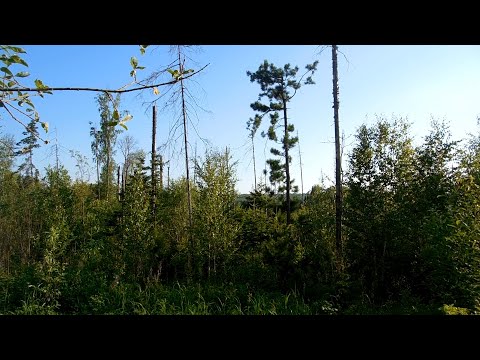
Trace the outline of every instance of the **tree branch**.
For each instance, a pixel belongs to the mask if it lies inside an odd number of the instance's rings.
[[[5,105],[9,104],[7,105],[9,106],[20,113],[27,117],[31,120],[35,121],[34,117],[31,117],[33,116],[22,111],[14,106],[9,102],[3,102],[4,104]],[[25,126],[23,123],[21,124]]]
[[[8,109],[7,105],[10,106],[12,106],[6,103],[4,103],[5,107],[4,105],[5,110],[9,113],[12,118],[19,123],[24,127],[27,129],[28,127],[20,120]],[[32,131],[31,132],[32,134],[40,140],[46,144],[48,144],[48,141],[45,140],[40,137],[36,132]]]
[[[167,82],[152,85],[144,86],[139,87],[130,89],[122,89],[116,90],[97,88],[91,88],[69,87],[47,87],[39,89],[40,88],[0,88],[0,92],[18,91],[25,92],[35,92],[58,91],[91,91],[95,92],[116,93],[124,93],[142,90],[150,88],[158,87],[162,86],[171,85],[183,80],[187,79],[197,74],[206,68],[210,64],[208,64],[203,67],[197,71],[192,73],[189,75],[180,79],[174,80]]]

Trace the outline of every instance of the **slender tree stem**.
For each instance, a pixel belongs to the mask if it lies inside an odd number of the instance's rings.
[[[157,116],[156,105],[154,104],[152,108],[152,139],[151,172],[152,190],[151,199],[152,213],[155,223],[155,214],[156,210],[155,208],[156,186],[155,170],[156,160],[156,134]]]
[[[341,172],[341,151],[340,142],[339,119],[339,103],[338,96],[339,92],[338,83],[338,75],[337,52],[337,45],[332,45],[332,59],[333,81],[334,118],[335,132],[335,142],[336,164],[336,194],[335,198],[336,210],[336,245],[339,267],[342,263],[342,195]]]
[[[303,180],[303,176],[302,161],[301,157],[300,142],[298,141],[299,158],[300,164],[300,168],[301,182],[302,200],[302,205],[304,202],[304,193]],[[297,138],[299,138],[298,135],[298,129],[297,132]]]
[[[284,124],[284,140],[285,160],[286,182],[286,191],[287,213],[287,225],[291,223],[291,215],[290,192],[290,181],[289,160],[289,156],[288,129],[287,106],[287,102],[284,95],[283,98],[283,102]]]
[[[253,161],[254,179],[254,186],[255,190],[257,189],[256,172],[256,166],[255,155],[255,151],[254,138],[252,133],[251,141],[252,139],[252,143]]]

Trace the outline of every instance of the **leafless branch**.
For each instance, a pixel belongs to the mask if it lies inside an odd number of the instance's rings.
[[[13,119],[19,123],[25,128],[27,129],[29,127],[26,125],[20,120],[9,110],[7,106],[12,106],[9,104],[4,102],[4,107],[5,109]],[[45,140],[40,137],[37,133],[33,132],[31,132],[34,136],[46,144],[48,144],[48,141]]]
[[[350,63],[349,61],[345,54],[337,48],[337,52],[341,54],[342,54],[345,59],[347,63],[347,71],[349,68]],[[330,45],[322,45],[320,51],[316,54],[321,55],[324,50],[332,46]],[[321,46],[316,47],[318,48]]]
[[[30,114],[28,114],[22,111],[16,107],[9,103],[8,104],[9,106],[18,112],[22,114],[32,120],[34,120],[34,116],[33,118]]]

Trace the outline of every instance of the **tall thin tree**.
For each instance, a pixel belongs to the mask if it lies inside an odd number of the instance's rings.
[[[286,189],[287,220],[287,224],[291,224],[291,204],[290,195],[292,179],[291,181],[290,167],[291,157],[289,151],[295,144],[299,138],[289,136],[289,133],[294,131],[294,125],[288,122],[287,105],[296,94],[298,89],[302,86],[302,81],[303,77],[310,73],[303,84],[314,84],[312,76],[316,70],[318,60],[311,64],[306,65],[306,71],[298,80],[296,76],[299,69],[298,67],[292,68],[290,64],[286,64],[283,68],[278,68],[266,60],[261,64],[256,72],[247,71],[247,76],[249,76],[251,82],[257,82],[261,88],[258,101],[250,105],[253,110],[261,113],[256,115],[261,119],[265,114],[270,114],[270,126],[266,134],[270,140],[281,143],[283,152],[274,148],[271,149],[271,154],[285,158],[283,164],[278,160],[271,159],[267,160],[270,166],[270,181],[276,183],[286,183],[278,188],[281,190]],[[278,128],[279,116],[279,111],[283,111],[283,139],[279,141],[276,134],[276,129]],[[259,102],[263,97],[267,97],[267,104]]]
[[[338,80],[337,46],[338,45],[332,45],[332,67],[333,75],[332,79],[333,83],[333,103],[334,115],[335,137],[336,170],[336,193],[335,197],[336,219],[336,245],[339,267],[342,263],[342,246],[343,248],[342,239],[342,202],[343,198],[342,193],[341,164],[341,149],[340,142],[339,119],[339,102],[338,97],[339,93]]]
[[[99,200],[101,196],[100,187],[100,165],[101,161],[99,147],[99,131],[93,126],[91,126],[90,130],[90,134],[92,137],[91,149],[94,155],[93,160],[94,160],[96,164],[97,184],[97,192],[98,198]],[[90,122],[90,125],[92,125],[92,122]]]
[[[249,136],[251,140],[252,144],[253,169],[254,171],[254,188],[256,191],[257,187],[256,165],[255,152],[255,148],[254,137],[261,123],[261,116],[257,115],[252,119],[251,117],[248,121],[247,124],[247,130],[249,130]]]
[[[155,175],[156,161],[156,136],[157,116],[156,105],[154,104],[152,108],[152,140],[151,163],[151,176],[152,186],[151,201],[152,213],[155,222],[155,209],[156,187],[156,179]]]
[[[161,155],[159,155],[159,187],[161,192],[163,189],[163,169],[165,164],[163,161],[163,156]]]
[[[59,160],[58,143],[58,138],[57,129],[55,126],[55,150],[56,168],[57,173],[59,170]]]
[[[300,169],[301,183],[302,201],[302,205],[304,202],[304,195],[303,178],[303,172],[301,154],[300,146],[300,142],[298,140],[298,144],[299,160]],[[299,138],[298,133],[298,129],[297,132],[297,138]]]
[[[114,100],[109,93],[104,93],[97,96],[95,99],[98,105],[98,109],[100,114],[100,129],[97,133],[98,139],[98,151],[103,165],[101,169],[100,177],[106,193],[106,199],[109,200],[110,194],[111,184],[114,178],[114,151],[117,135],[122,131],[115,128],[112,124],[118,122],[120,117],[119,111],[120,99],[120,94],[117,94]]]
[[[37,123],[35,120],[31,120],[27,126],[25,131],[23,133],[26,137],[16,144],[18,146],[23,146],[21,149],[15,152],[15,155],[22,155],[26,156],[25,161],[19,167],[19,171],[25,171],[25,175],[33,179],[36,168],[33,162],[33,149],[37,148],[41,145],[38,144],[38,134]]]
[[[130,154],[134,152],[137,144],[137,141],[130,135],[126,135],[118,141],[118,145],[121,152],[123,156],[124,164],[123,162],[122,181],[122,191],[125,192],[125,188],[128,174],[129,174],[130,164],[131,159]]]
[[[120,177],[121,169],[120,165],[118,165],[117,170],[117,192],[118,200],[121,201],[121,186]]]
[[[186,177],[187,196],[188,202],[189,224],[192,228],[192,211],[191,196],[190,181],[189,168],[188,145],[187,120],[186,106],[185,101],[185,89],[184,85],[183,76],[180,77],[181,101],[182,105],[183,127],[184,143],[185,155]],[[185,57],[182,53],[182,46],[177,46],[178,57],[178,61],[179,71],[182,75],[185,71],[184,67]]]

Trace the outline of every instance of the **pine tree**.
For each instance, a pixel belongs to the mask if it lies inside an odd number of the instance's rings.
[[[270,149],[272,154],[282,159],[271,159],[267,160],[270,167],[270,183],[279,184],[279,192],[286,191],[287,219],[287,224],[291,223],[291,207],[290,195],[293,180],[291,179],[290,170],[291,157],[288,152],[298,141],[298,137],[291,137],[290,135],[294,130],[294,125],[289,123],[287,105],[292,99],[300,88],[304,77],[310,73],[303,84],[314,84],[312,76],[316,70],[318,61],[306,66],[306,72],[297,80],[298,66],[292,68],[290,64],[286,64],[283,68],[279,68],[265,60],[263,64],[261,64],[256,72],[247,71],[247,76],[249,76],[251,82],[256,82],[260,85],[261,89],[258,100],[250,105],[253,110],[258,112],[254,120],[254,124],[263,118],[266,114],[270,114],[270,125],[267,132],[263,132],[262,135],[277,143],[281,144],[282,151],[275,148]],[[283,128],[283,137],[279,139],[276,132],[277,128]],[[280,117],[279,112],[283,111],[283,125],[279,124]],[[266,97],[267,103],[262,103],[261,100]]]
[[[23,147],[14,154],[19,155],[25,156],[25,160],[19,167],[18,172],[25,172],[25,175],[33,179],[36,168],[33,162],[33,149],[37,148],[41,145],[38,144],[38,138],[37,121],[32,120],[27,126],[25,131],[21,134],[27,136],[17,143],[17,146]]]

